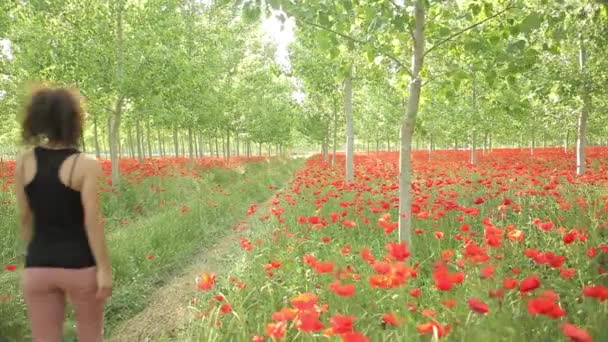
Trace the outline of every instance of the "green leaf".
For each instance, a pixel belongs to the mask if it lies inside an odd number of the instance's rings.
[[[365,47],[365,52],[367,60],[371,63],[376,58],[375,53],[372,47],[368,45],[368,46]]]
[[[536,12],[532,12],[522,20],[522,21],[519,25],[521,32],[527,33],[540,27],[542,20],[542,18],[540,14]]]
[[[343,0],[341,1],[342,5],[347,12],[350,12],[352,9],[352,5],[351,0]]]
[[[322,26],[329,27],[330,25],[330,21],[327,13],[325,12],[320,11],[318,14],[318,18],[319,22]]]
[[[474,16],[476,16],[480,13],[481,9],[481,7],[477,4],[475,3],[470,6],[470,9]]]

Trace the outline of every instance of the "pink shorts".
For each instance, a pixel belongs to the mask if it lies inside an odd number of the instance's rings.
[[[23,289],[32,331],[33,342],[62,342],[66,305],[66,298],[74,308],[78,336],[80,342],[103,342],[103,323],[104,301],[96,298],[97,288],[96,271],[95,267],[80,269],[46,268],[25,268],[23,279]]]

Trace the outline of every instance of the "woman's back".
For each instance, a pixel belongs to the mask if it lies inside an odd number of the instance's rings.
[[[23,277],[23,290],[34,341],[62,341],[66,301],[70,301],[75,312],[77,330],[80,341],[93,341],[98,342],[103,340],[103,327],[104,301],[112,294],[112,270],[105,240],[103,223],[99,207],[99,183],[103,178],[103,172],[98,161],[81,154],[76,148],[82,137],[82,121],[84,117],[76,94],[65,89],[51,89],[43,88],[34,92],[26,107],[22,124],[22,135],[24,144],[38,146],[26,152],[18,159],[15,177],[15,189],[21,225],[21,236],[28,246]]]
[[[78,179],[75,175],[77,170],[80,151],[71,148],[53,149],[38,146],[23,161],[25,188],[28,202],[33,214],[33,238],[28,247],[26,262],[26,267],[46,267],[79,268],[94,266],[95,261],[88,243],[85,228],[84,213]]]

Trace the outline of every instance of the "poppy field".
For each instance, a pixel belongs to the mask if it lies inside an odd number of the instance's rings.
[[[106,335],[110,337],[120,324],[131,318],[148,305],[152,294],[170,280],[188,264],[195,255],[220,239],[252,202],[263,201],[275,191],[270,185],[282,186],[302,163],[297,160],[270,160],[261,157],[245,158],[232,157],[229,161],[207,157],[192,161],[187,158],[160,158],[146,159],[141,163],[134,159],[125,158],[120,161],[122,179],[121,183],[112,187],[109,179],[102,185],[101,200],[106,231],[112,261],[115,290],[111,301],[106,307]],[[20,280],[25,246],[17,240],[18,227],[15,200],[12,188],[14,172],[14,162],[5,162],[0,167],[0,230],[3,237],[0,241],[0,342],[28,340],[29,330],[25,307],[20,288]],[[71,313],[66,323],[66,341],[75,341],[74,321]],[[110,162],[103,160],[101,165],[109,176]]]
[[[389,152],[355,155],[356,179],[351,185],[343,181],[343,156],[338,156],[338,166],[333,168],[318,156],[311,158],[296,173],[289,186],[275,193],[267,207],[249,206],[248,225],[244,226],[233,259],[223,275],[202,271],[197,281],[199,294],[190,305],[195,317],[188,328],[180,333],[178,340],[191,341],[407,341],[608,341],[608,303],[608,193],[608,148],[588,148],[589,171],[583,176],[575,176],[572,154],[557,148],[537,149],[532,157],[529,150],[497,149],[483,155],[476,167],[467,163],[469,151],[435,151],[430,160],[426,152],[414,152],[413,214],[415,231],[411,246],[399,242],[397,225],[398,153]]]

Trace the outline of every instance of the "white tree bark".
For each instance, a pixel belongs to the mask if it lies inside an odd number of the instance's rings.
[[[94,125],[94,136],[95,150],[96,158],[98,158],[99,159],[101,155],[100,152],[100,148],[98,132],[97,119],[97,113],[94,117],[93,123]]]
[[[472,165],[476,165],[477,163],[477,132],[474,128],[472,131],[472,137],[471,156],[471,161],[470,161]]]
[[[136,132],[137,152],[137,158],[140,163],[143,162],[144,155],[143,142],[143,134],[141,125],[141,121],[138,117],[136,120]]]
[[[334,96],[333,103],[333,145],[332,158],[331,163],[332,167],[335,167],[336,163],[337,138],[337,131],[338,127],[337,122],[337,109],[336,100]],[[369,149],[369,142],[368,144],[368,151]]]
[[[123,4],[120,4],[116,11],[117,19],[116,48],[117,59],[116,70],[116,81],[119,88],[118,95],[113,114],[111,118],[111,123],[109,135],[110,139],[111,178],[113,186],[115,186],[120,182],[119,160],[120,148],[119,144],[120,138],[120,127],[122,110],[124,99],[122,92],[122,85],[124,81],[124,58],[123,35]]]
[[[421,83],[420,72],[422,70],[425,45],[424,29],[425,23],[425,9],[423,0],[416,0],[415,5],[415,23],[413,36],[412,77],[409,87],[409,93],[405,115],[403,116],[401,126],[400,167],[399,194],[399,240],[404,241],[411,247],[411,237],[412,215],[411,207],[412,203],[411,184],[412,165],[411,158],[411,148],[416,118],[419,106],[422,82]]]
[[[344,107],[346,123],[346,180],[351,183],[354,179],[354,134],[353,127],[352,104],[352,69],[349,69],[348,74],[344,81]]]
[[[577,125],[576,157],[576,175],[583,175],[586,170],[586,163],[585,159],[587,122],[592,103],[591,102],[591,98],[589,86],[590,86],[586,68],[587,54],[586,49],[581,39],[579,54],[580,71],[583,75],[585,81],[582,90],[583,106],[578,116]]]
[[[190,160],[193,160],[194,158],[194,145],[192,128],[190,126],[188,129],[188,136],[189,152],[189,156]]]

